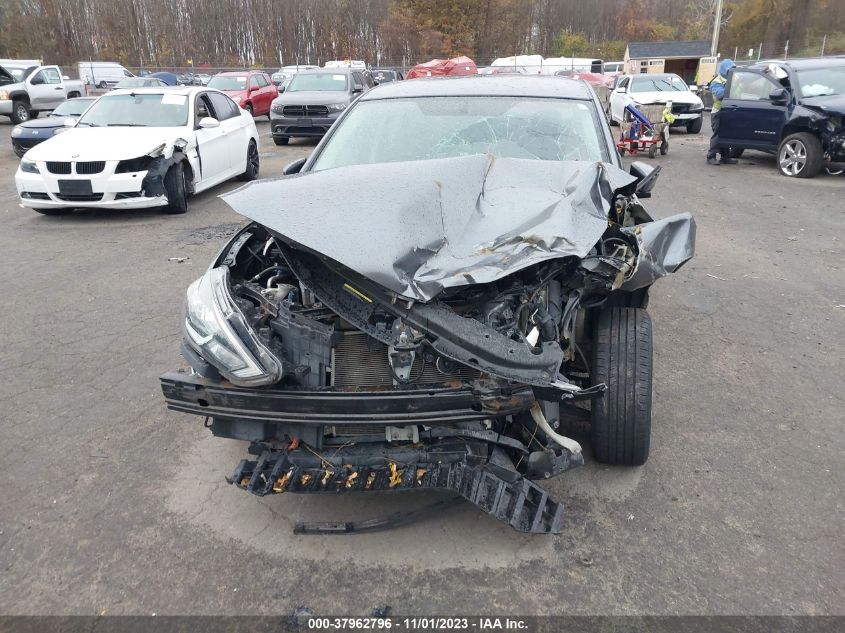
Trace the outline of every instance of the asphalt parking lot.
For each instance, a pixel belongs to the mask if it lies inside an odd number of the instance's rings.
[[[698,222],[697,256],[685,268],[654,286],[650,307],[656,331],[654,425],[651,459],[639,469],[609,468],[591,463],[547,484],[568,509],[564,532],[555,537],[520,535],[466,504],[391,532],[352,536],[293,536],[296,519],[364,519],[424,501],[414,497],[252,497],[223,480],[246,451],[244,443],[214,439],[197,418],[165,411],[158,384],[158,374],[178,366],[181,308],[185,290],[243,220],[216,197],[239,183],[228,183],[192,199],[186,216],[166,216],[154,210],[125,212],[82,211],[68,217],[46,217],[18,206],[13,177],[17,162],[8,141],[11,125],[0,121],[0,230],[2,337],[0,356],[0,452],[4,479],[0,492],[0,611],[9,614],[287,614],[300,605],[318,614],[368,615],[373,608],[391,606],[394,614],[841,614],[845,605],[843,375],[845,352],[845,175],[793,180],[777,174],[773,157],[751,153],[736,166],[705,166],[706,135],[672,135],[669,155],[653,160],[664,169],[649,208],[656,218],[689,209]],[[274,147],[266,120],[260,120],[262,177],[278,175],[285,164],[312,151],[313,142]]]

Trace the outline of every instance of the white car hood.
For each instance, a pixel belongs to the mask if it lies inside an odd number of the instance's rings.
[[[700,104],[701,100],[695,94],[690,91],[670,91],[658,91],[636,92],[628,93],[632,100],[643,105],[655,103],[664,103],[671,101],[676,104]]]
[[[162,128],[144,127],[111,127],[95,128],[82,126],[69,129],[30,149],[27,153],[27,159],[34,161],[102,161],[130,159],[146,155],[163,143],[169,148],[164,152],[168,155],[173,142],[180,138],[190,141],[193,135],[190,130],[183,127]]]

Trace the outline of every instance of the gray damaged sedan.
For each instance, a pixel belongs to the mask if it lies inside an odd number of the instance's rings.
[[[688,213],[653,221],[643,206],[659,172],[637,162],[624,172],[598,101],[587,84],[563,78],[496,76],[397,82],[369,91],[348,108],[309,158],[290,164],[283,177],[251,183],[223,197],[229,206],[252,221],[231,240],[187,293],[182,353],[191,369],[163,374],[160,382],[169,409],[200,416],[215,436],[250,442],[249,453],[226,478],[232,485],[259,496],[284,493],[362,494],[425,490],[448,491],[523,532],[557,533],[564,519],[563,505],[545,491],[541,482],[584,463],[581,441],[591,441],[593,460],[636,467],[649,456],[652,398],[652,321],[646,309],[653,282],[679,269],[694,253],[695,223]],[[363,521],[296,525],[299,532],[354,532],[393,525],[401,515]]]

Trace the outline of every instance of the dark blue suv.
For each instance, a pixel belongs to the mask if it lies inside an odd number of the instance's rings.
[[[801,60],[760,62],[747,67],[737,67],[730,72],[723,102],[719,133],[725,144],[730,146],[734,157],[739,157],[747,148],[776,154],[778,169],[786,176],[807,178],[815,176],[829,162],[845,162],[845,56]]]

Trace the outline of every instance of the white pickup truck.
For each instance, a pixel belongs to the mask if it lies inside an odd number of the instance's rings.
[[[50,111],[69,98],[87,95],[87,89],[82,81],[70,79],[63,75],[61,69],[55,65],[44,66],[30,60],[0,60],[0,114],[10,117],[13,123],[17,124],[36,117],[43,111]]]

